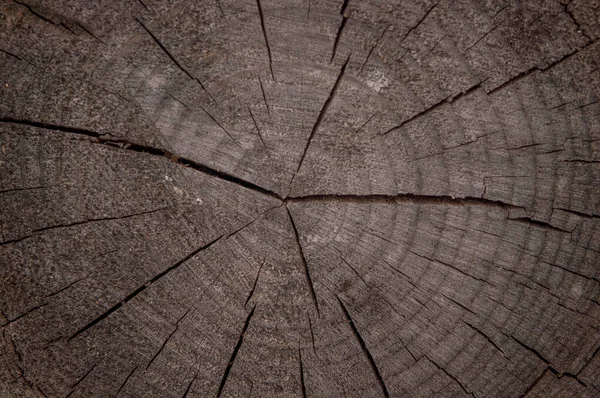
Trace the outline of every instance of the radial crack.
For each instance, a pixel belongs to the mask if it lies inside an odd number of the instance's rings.
[[[106,318],[126,304],[140,293],[157,281],[166,275],[175,270],[184,263],[202,251],[207,249],[222,238],[223,234],[217,238],[193,251],[184,258],[153,277],[127,296],[121,301],[96,318],[74,333],[67,341],[70,341],[94,326],[104,319]]]
[[[217,398],[221,396],[223,389],[224,388],[231,369],[238,353],[241,347],[243,342],[244,336],[249,326],[251,319],[254,314],[256,306],[254,306],[248,315],[246,319],[239,337],[230,359],[228,363],[222,378],[217,394]]]
[[[346,10],[349,3],[349,0],[344,0],[344,2],[342,6],[340,14],[343,16],[342,21],[338,29],[334,43],[331,57],[330,62],[331,63],[334,59],[337,52],[337,48],[343,31],[347,21],[349,17],[349,14],[346,14]]]
[[[114,398],[117,398],[119,394],[125,386],[129,380],[130,378],[137,369],[138,367],[138,365],[136,365],[128,375],[124,381],[119,388],[116,394],[115,394]]]
[[[248,111],[252,119],[258,134],[260,140],[264,148],[266,148],[266,146],[261,133],[260,129],[254,116],[249,106],[247,106]]]
[[[359,71],[358,76],[360,76],[364,68],[368,62],[372,54],[372,53],[379,44],[380,41],[383,37],[390,26],[391,25],[387,25],[384,29],[369,52],[366,58]]]
[[[199,105],[200,109],[216,124],[218,125],[218,127],[226,133],[232,141],[237,142],[233,137],[223,126],[215,117],[204,108],[203,107]]]
[[[254,283],[250,292],[244,304],[244,307],[247,307],[246,306],[252,297],[255,291],[260,275],[260,273],[262,269],[265,264],[265,259],[263,259],[263,261],[258,270],[256,276]]]
[[[434,4],[427,11],[424,15],[417,23],[417,24],[410,28],[399,43],[400,44],[402,44],[406,38],[410,35],[410,33],[420,26],[420,25],[427,17],[432,11],[439,3],[442,0],[440,0]]]
[[[183,67],[158,39],[139,19],[135,18],[136,20],[149,35],[159,47],[170,59],[177,67],[179,69],[183,72],[191,79],[196,81],[213,102],[215,101],[213,97],[200,80],[192,75],[188,70]]]
[[[457,378],[450,374],[447,370],[440,366],[426,355],[424,355],[425,358],[443,372],[449,377],[457,383],[465,393],[465,394],[470,395],[474,397],[474,396],[473,392],[469,392]]]
[[[107,135],[90,130],[24,120],[20,120],[11,118],[0,118],[0,123],[8,123],[29,126],[49,130],[81,135],[92,138],[93,142],[115,148],[137,152],[146,153],[157,156],[162,156],[176,163],[184,165],[216,178],[230,182],[251,190],[277,199],[282,200],[281,196],[274,192],[248,181],[224,172],[215,169],[189,159],[182,158],[167,151],[167,150],[150,146],[137,144],[124,140],[112,140],[106,139]]]
[[[268,55],[270,72],[273,81],[275,81],[275,79],[272,64],[272,56],[267,34],[265,24],[263,11],[262,6],[260,0],[256,0],[260,18],[261,26]]]
[[[188,309],[176,322],[175,326],[173,330],[165,340],[159,349],[149,362],[146,367],[146,371],[148,369],[154,361],[159,355],[165,347],[168,342],[171,338],[177,331],[179,326],[179,324],[186,316],[191,310],[194,307],[195,303],[188,308]]]
[[[318,315],[320,318],[320,312],[317,297],[315,292],[313,283],[311,278],[310,273],[300,240],[298,231],[290,211],[286,205],[286,210],[288,214],[289,218],[294,234],[303,266],[308,285],[312,299]]]
[[[382,136],[386,135],[395,130],[402,128],[403,126],[420,118],[439,108],[440,107],[445,104],[450,103],[462,97],[467,95],[476,90],[480,88],[482,81],[481,83],[476,84],[465,91],[456,95],[447,97],[438,102],[422,111],[416,114],[405,120],[398,125],[393,127],[382,133],[378,133],[378,135]]]
[[[261,90],[263,98],[267,110],[267,114],[269,115],[270,118],[270,109],[265,92],[264,88],[263,83],[259,76],[258,80],[259,80]]]
[[[304,374],[302,357],[300,348],[298,348],[299,360],[300,376],[301,388],[302,396],[303,398],[307,398]]]
[[[348,311],[343,303],[339,297],[337,297],[340,306],[343,311],[347,321],[360,345],[363,352],[370,364],[374,374],[382,390],[383,394],[386,398],[390,398],[387,388],[376,364],[372,356],[359,332]]]
[[[327,112],[332,101],[338,89],[340,83],[342,79],[350,57],[348,57],[342,67],[331,90],[329,95],[322,107],[315,123],[312,129],[306,144],[299,163],[295,172],[292,178],[292,182],[299,171],[302,165],[309,147],[314,136],[316,132],[319,128],[323,118]]]

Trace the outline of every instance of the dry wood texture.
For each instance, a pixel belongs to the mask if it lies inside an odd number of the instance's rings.
[[[600,393],[600,3],[590,0],[57,0],[0,0],[0,397],[599,397]]]

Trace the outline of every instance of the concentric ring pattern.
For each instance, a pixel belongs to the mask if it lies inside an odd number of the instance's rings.
[[[164,0],[82,1],[0,0],[0,397],[600,397],[600,24],[600,5],[589,0]]]

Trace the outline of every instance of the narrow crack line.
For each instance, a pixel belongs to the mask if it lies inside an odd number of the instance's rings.
[[[247,316],[236,345],[231,356],[224,373],[217,393],[217,398],[219,398],[221,395],[225,386],[228,377],[237,355],[241,347],[243,342],[244,336],[249,326],[251,320],[254,314],[256,308],[256,304]]]
[[[55,22],[37,12],[30,6],[29,5],[17,0],[13,0],[14,3],[19,4],[19,5],[24,7],[33,15],[44,21],[53,25],[61,27],[67,30],[73,34],[75,34],[75,32],[67,26],[61,22]]]
[[[258,78],[262,94],[263,98],[267,111],[268,116],[270,117],[270,108],[268,103],[262,80],[261,81],[260,75]]]
[[[366,120],[352,135],[353,136],[357,135],[374,117],[379,116],[379,113],[375,113]]]
[[[299,252],[303,266],[304,271],[305,275],[313,302],[319,318],[320,318],[320,311],[317,297],[315,292],[313,283],[311,277],[309,268],[303,250],[300,240],[298,231],[290,211],[286,205],[286,210],[289,217],[290,223],[292,227]]]
[[[203,107],[200,105],[199,104],[200,109],[216,124],[217,124],[219,128],[223,130],[229,137],[231,140],[237,143],[237,142],[233,137],[214,116],[210,113]]]
[[[578,32],[579,31],[588,41],[592,41],[592,39],[580,25],[578,21],[575,18],[572,12],[570,11],[568,5],[569,7],[570,1],[569,3],[563,4],[563,9],[564,11],[569,17],[575,25]]]
[[[27,63],[35,68],[37,68],[39,67],[29,61],[18,56],[12,53],[5,50],[0,49],[0,53],[3,53],[18,60],[22,62],[26,62]]]
[[[384,136],[395,130],[402,128],[403,126],[420,118],[439,108],[445,104],[450,104],[455,101],[462,97],[470,94],[481,87],[482,82],[481,82],[474,85],[465,91],[456,95],[447,97],[443,99],[422,111],[401,122],[401,123],[393,127],[382,133],[378,133],[379,136]]]
[[[403,193],[404,194],[387,195],[381,194],[359,195],[317,195],[295,196],[287,198],[287,202],[335,202],[358,203],[405,203],[432,204],[459,205],[457,206],[472,205],[476,205],[496,207],[504,209],[521,209],[521,207],[499,201],[477,197],[455,197],[448,195],[421,195],[417,194]]]
[[[324,103],[322,107],[315,123],[312,129],[302,154],[300,161],[294,174],[292,178],[292,182],[299,171],[302,165],[309,147],[313,139],[316,132],[319,128],[323,118],[327,112],[334,97],[338,89],[340,83],[344,75],[350,56],[346,60],[341,69],[332,88],[328,97]]]
[[[302,357],[300,348],[298,348],[299,362],[300,376],[301,388],[302,396],[303,398],[307,398],[306,388],[305,385],[305,381],[303,365]]]
[[[260,21],[263,34],[268,55],[270,72],[273,81],[276,81],[274,75],[272,64],[272,55],[271,50],[268,39],[265,23],[263,11],[262,7],[261,2],[260,0],[256,0],[257,6],[259,13]]]
[[[340,298],[336,296],[339,304],[344,313],[345,317],[353,332],[360,345],[363,352],[370,364],[374,374],[382,390],[383,394],[386,398],[390,398],[386,385],[372,356],[358,330],[349,313],[347,309]]]
[[[538,376],[534,381],[525,391],[520,397],[521,398],[525,398],[537,385],[543,378],[549,370],[549,368],[545,368]]]
[[[522,72],[503,83],[499,86],[487,92],[487,95],[491,95],[496,92],[503,89],[508,86],[518,81],[527,77],[535,72],[543,72],[547,71],[561,63],[567,60],[573,56],[583,51],[600,40],[600,39],[596,39],[596,40],[588,42],[587,44],[579,49],[576,49],[566,54],[560,58],[554,61],[547,66],[543,68],[536,66],[532,67],[527,70]]]
[[[459,307],[469,313],[477,317],[479,317],[480,316],[464,305],[450,297],[445,294],[441,292],[439,294],[441,295],[458,306]]]
[[[531,352],[535,355],[547,366],[547,370],[551,371],[557,378],[567,377],[573,379],[581,385],[587,388],[587,385],[583,381],[578,378],[578,374],[574,374],[567,372],[561,372],[554,368],[548,360],[542,356],[540,352],[531,347],[530,347],[512,335],[508,336],[520,345],[527,350]]]
[[[221,4],[220,0],[215,0],[216,3],[218,8],[219,8],[220,12],[223,17],[225,17],[225,14]]]
[[[195,305],[195,301],[182,316],[176,321],[174,329],[164,341],[160,348],[148,363],[146,367],[147,371],[151,365],[163,350],[168,342],[171,338],[177,331],[179,326],[179,324],[187,315],[192,309]]]
[[[429,8],[422,18],[417,22],[417,24],[410,28],[399,43],[400,44],[402,44],[410,34],[411,33],[420,26],[421,23],[427,18],[434,8],[438,5],[441,0],[439,0],[439,1]]]
[[[68,289],[77,283],[81,281],[86,278],[80,278],[70,283],[66,286],[54,292],[47,295],[46,294],[46,298],[49,298],[59,294],[60,293]]]
[[[505,353],[504,352],[491,338],[481,331],[481,330],[470,323],[463,320],[461,321],[468,326],[490,343],[490,344],[504,356],[506,357]]]
[[[508,220],[526,224],[542,229],[552,231],[571,234],[571,231],[554,226],[546,222],[532,219],[528,217],[518,217],[514,218],[508,218]]]
[[[373,46],[370,50],[364,62],[361,67],[357,76],[360,76],[363,71],[364,68],[370,59],[371,56],[376,47],[378,46],[380,41],[384,36],[390,26],[391,25],[387,25],[384,29],[380,35],[376,40],[375,44]]]
[[[76,25],[93,38],[99,42],[104,45],[106,45],[106,43],[99,38],[94,34],[82,25],[81,23],[75,22]]]
[[[579,376],[589,364],[600,351],[600,347],[599,345],[592,355],[586,362],[584,366],[577,372],[576,376]],[[594,302],[596,301],[590,300]]]
[[[570,163],[589,164],[599,164],[600,162],[600,160],[589,160],[583,159],[575,158],[573,159],[559,160],[559,162]]]
[[[45,189],[54,187],[58,187],[60,185],[50,185],[48,186],[29,187],[23,188],[11,188],[13,189],[0,190],[0,194],[15,192],[27,191]]]
[[[168,96],[175,101],[180,104],[189,111],[190,111],[190,109],[185,103],[178,99],[176,97],[169,93],[167,93]]]
[[[343,31],[348,19],[349,19],[349,14],[346,14],[346,10],[348,6],[349,2],[349,0],[344,0],[344,2],[342,6],[340,14],[342,15],[342,20],[339,27],[335,38],[331,56],[330,63],[332,63],[334,59],[337,52],[338,45]]]
[[[254,116],[249,106],[247,106],[248,111],[252,119],[258,134],[260,140],[264,148],[266,148],[266,146],[261,133],[260,129]]]
[[[105,135],[90,130],[63,126],[10,118],[0,118],[0,123],[8,123],[33,127],[54,131],[62,132],[86,136],[92,138],[92,142],[118,149],[150,154],[152,155],[165,157],[171,161],[186,166],[210,176],[226,181],[230,182],[248,189],[276,199],[283,200],[281,196],[274,192],[243,179],[232,175],[207,166],[189,159],[182,158],[169,152],[164,149],[137,144],[124,140],[108,140]]]
[[[138,367],[138,365],[136,365],[127,376],[124,381],[120,386],[115,395],[114,398],[117,398],[119,394],[125,386]]]
[[[257,272],[252,288],[248,295],[246,300],[245,301],[244,306],[245,308],[252,297],[255,291],[260,275],[262,269],[265,264],[265,262],[266,258],[264,258]]]
[[[146,11],[150,11],[146,4],[141,0],[137,0],[140,5],[146,9]]]
[[[341,253],[340,252],[340,257],[343,263],[345,263],[355,274],[366,286],[370,287],[370,286],[358,271],[343,257],[341,257]],[[336,250],[338,250],[337,247]]]
[[[548,262],[543,260],[538,260],[543,263],[560,269],[567,273],[569,273],[576,276],[581,277],[585,279],[593,281],[599,284],[600,284],[600,279],[593,277],[588,276],[577,271],[572,270],[560,265]]]
[[[550,366],[550,362],[541,355],[538,351],[533,348],[528,346],[520,340],[513,336],[514,335],[510,335],[508,336],[514,340],[514,341],[527,350],[532,353],[545,364],[549,366]]]
[[[72,391],[73,390],[91,373],[98,364],[94,364],[82,377],[77,379],[77,381],[70,387]]]
[[[316,355],[316,350],[314,333],[312,323],[310,316],[310,315],[307,311],[307,315],[311,336],[311,340],[314,354]]]
[[[83,225],[89,223],[100,222],[104,221],[117,220],[121,220],[140,216],[154,213],[162,211],[168,209],[168,207],[161,207],[161,208],[123,216],[110,217],[100,218],[94,218],[72,223],[59,225],[51,226],[46,227],[32,230],[33,234],[37,234],[38,233],[56,229],[66,228],[74,226]]]
[[[201,87],[202,89],[209,97],[213,102],[215,101],[211,94],[205,87],[202,82],[198,78],[193,76],[187,69],[183,67],[161,42],[139,19],[135,18],[138,23],[148,34],[159,47],[169,58],[176,66],[179,69],[187,75],[191,80],[195,80]]]
[[[491,286],[499,287],[487,280],[476,277],[468,273],[453,265],[435,258],[428,257],[417,253],[407,248],[407,251],[417,256],[430,261],[434,263],[440,264],[446,267],[454,270],[460,274],[479,282],[485,283]]]
[[[474,396],[473,392],[469,392],[465,387],[456,377],[451,374],[444,368],[440,366],[434,361],[426,355],[424,355],[425,358],[435,366],[458,384],[465,393],[465,394],[470,395],[474,397]]]
[[[184,258],[147,281],[141,286],[131,293],[118,303],[75,332],[67,341],[70,341],[94,326],[106,318],[126,304],[147,288],[160,279],[176,269],[187,261],[195,256],[199,253],[209,248],[223,237],[223,234],[217,238],[193,251]]]
[[[41,304],[40,304],[30,308],[23,313],[13,318],[9,319],[7,319],[6,323],[0,325],[0,326],[5,327],[22,318],[37,310],[42,308],[48,305],[49,303],[50,302],[46,302]]]
[[[483,40],[489,35],[492,33],[506,21],[504,20],[503,20],[496,25],[493,28],[478,39],[470,46],[467,49],[466,47],[465,53],[469,51],[474,47],[482,40]]]
[[[192,379],[188,385],[186,389],[182,398],[186,398],[188,395],[192,385],[196,379],[198,375],[198,372],[197,372]]]

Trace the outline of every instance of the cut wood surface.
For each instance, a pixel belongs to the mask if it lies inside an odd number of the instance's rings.
[[[171,0],[0,0],[0,397],[477,397],[600,397],[600,4],[590,0]]]

